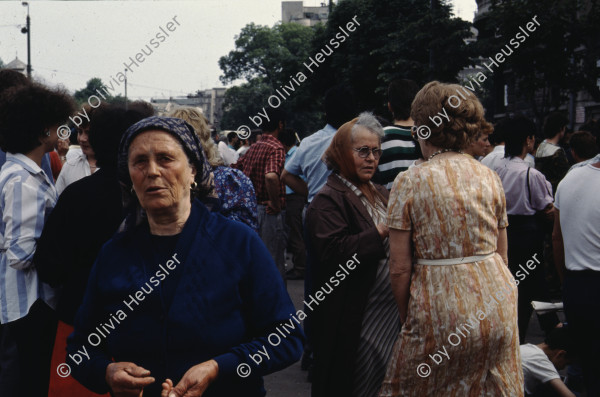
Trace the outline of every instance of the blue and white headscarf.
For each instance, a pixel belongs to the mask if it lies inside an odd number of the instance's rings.
[[[118,176],[122,191],[124,207],[128,214],[128,218],[120,230],[126,230],[131,226],[139,224],[144,215],[136,196],[132,189],[132,182],[129,174],[128,163],[128,155],[130,146],[136,136],[145,131],[154,130],[164,131],[174,136],[181,144],[191,164],[195,166],[196,172],[195,180],[198,185],[192,192],[192,199],[196,197],[206,203],[218,198],[214,186],[214,178],[211,167],[208,162],[201,143],[192,126],[183,120],[178,118],[152,116],[139,121],[127,129],[120,142],[118,160]],[[134,215],[135,220],[129,219]]]

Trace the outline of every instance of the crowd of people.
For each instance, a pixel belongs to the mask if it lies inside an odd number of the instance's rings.
[[[262,128],[245,137],[233,131],[215,136],[199,108],[180,107],[158,117],[151,105],[140,100],[124,106],[105,104],[85,109],[89,119],[72,128],[72,142],[56,132],[76,110],[72,97],[62,90],[46,87],[10,70],[0,70],[0,395],[23,396],[265,396],[263,377],[301,360],[312,384],[312,396],[547,396],[600,396],[600,265],[600,213],[596,202],[600,194],[600,124],[592,121],[576,132],[567,131],[569,120],[559,111],[545,116],[540,131],[532,120],[520,114],[489,123],[479,100],[472,94],[455,107],[445,105],[460,86],[432,81],[421,87],[406,79],[391,81],[386,97],[392,120],[359,109],[348,86],[332,86],[324,97],[325,127],[300,140],[281,108],[270,108]],[[553,312],[533,316],[532,301],[564,300],[564,319]],[[304,303],[295,308],[287,291],[287,280],[304,280]],[[527,343],[530,319],[536,318],[546,336],[542,343]],[[443,111],[449,118],[438,124],[429,117]],[[431,134],[422,137],[417,126],[426,126]],[[558,373],[568,366],[566,380]]]

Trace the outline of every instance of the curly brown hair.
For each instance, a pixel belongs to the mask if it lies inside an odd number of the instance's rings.
[[[65,89],[51,89],[36,83],[32,83],[27,85],[8,89],[0,96],[0,146],[4,151],[14,153],[27,153],[41,145],[40,138],[44,137],[44,132],[50,128],[66,122],[74,110],[74,101]]]
[[[431,130],[431,134],[427,141],[434,146],[446,149],[462,150],[473,142],[478,134],[485,133],[490,134],[493,130],[493,125],[485,120],[483,107],[475,94],[456,84],[446,84],[435,81],[426,84],[417,94],[412,104],[411,111],[411,116],[416,126],[427,126]],[[434,118],[436,115],[438,123],[434,123],[430,117]]]

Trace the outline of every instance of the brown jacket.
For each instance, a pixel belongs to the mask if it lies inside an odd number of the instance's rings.
[[[342,182],[336,175],[330,174],[326,184],[312,201],[307,211],[306,220],[312,289],[310,293],[314,297],[316,292],[323,291],[326,298],[316,304],[311,304],[312,312],[307,308],[307,314],[312,318],[310,339],[313,345],[315,365],[313,374],[312,397],[331,396],[352,396],[352,381],[363,316],[369,291],[375,279],[378,262],[387,255],[383,242],[367,210],[355,193]],[[344,266],[356,254],[357,266],[346,275],[338,265]],[[377,189],[384,197],[386,206],[389,193],[383,186],[375,185]]]

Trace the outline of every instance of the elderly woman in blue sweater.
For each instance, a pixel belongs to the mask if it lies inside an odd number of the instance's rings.
[[[179,118],[150,117],[131,126],[121,141],[119,159],[119,177],[130,214],[117,234],[102,249],[92,270],[83,302],[76,317],[74,333],[69,337],[67,361],[75,378],[92,391],[120,396],[232,396],[265,396],[262,375],[279,370],[298,360],[302,350],[303,335],[292,303],[268,251],[256,233],[241,223],[228,220],[214,211],[219,202],[215,193],[212,173],[193,128]]]

